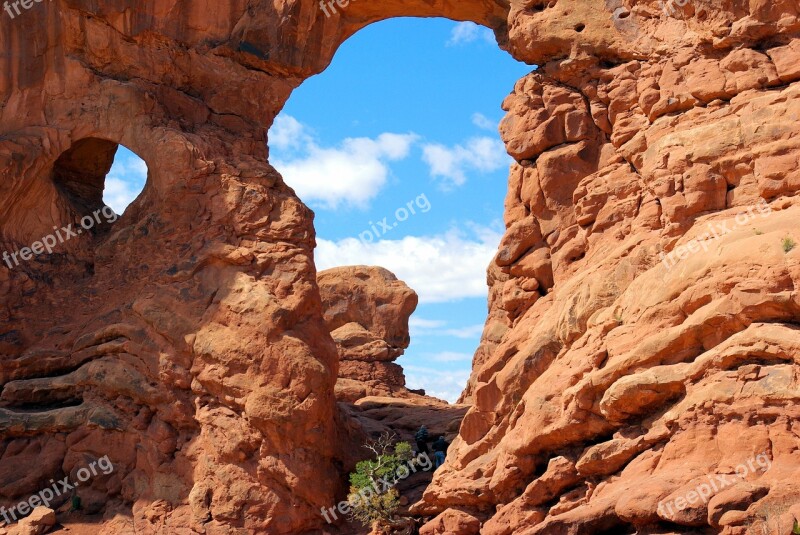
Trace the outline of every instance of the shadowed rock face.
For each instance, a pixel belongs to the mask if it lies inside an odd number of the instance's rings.
[[[349,445],[335,424],[336,346],[326,327],[312,259],[314,232],[311,213],[268,163],[264,133],[291,93],[306,78],[325,69],[341,42],[368,23],[395,16],[444,16],[491,26],[504,50],[542,68],[521,80],[503,104],[508,113],[500,128],[514,163],[506,203],[507,233],[489,270],[489,317],[464,399],[473,402],[447,460],[415,510],[438,516],[422,533],[620,533],[635,526],[643,533],[685,532],[692,525],[735,535],[798,516],[798,278],[797,228],[800,150],[800,8],[795,0],[655,2],[436,0],[356,1],[327,19],[315,1],[115,1],[54,0],[0,21],[0,247],[13,253],[76,221],[97,204],[98,179],[119,142],[141,155],[151,169],[145,191],[112,227],[74,237],[32,260],[0,265],[0,501],[7,506],[107,454],[116,469],[82,486],[84,505],[107,513],[106,533],[177,531],[303,533],[320,526],[319,508],[331,504],[339,479],[334,462]],[[729,477],[730,483],[686,507],[676,505],[711,477]],[[734,480],[737,467],[757,458],[767,460]]]

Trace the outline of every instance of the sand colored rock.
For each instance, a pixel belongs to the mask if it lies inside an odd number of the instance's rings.
[[[46,507],[39,506],[34,509],[29,516],[19,522],[17,529],[17,535],[42,535],[52,530],[56,523],[56,516],[54,511]]]
[[[99,533],[189,532],[301,534],[321,529],[320,507],[333,503],[352,444],[366,425],[336,402],[335,389],[341,369],[352,378],[345,388],[358,397],[366,377],[400,378],[388,360],[373,360],[383,340],[358,320],[335,326],[341,347],[353,350],[352,368],[340,367],[313,265],[313,216],[269,164],[263,135],[296,86],[327,66],[341,42],[367,24],[395,16],[442,16],[487,25],[513,57],[541,67],[519,81],[506,102],[501,134],[513,158],[506,202],[506,235],[489,270],[489,315],[464,400],[472,403],[446,462],[413,510],[433,520],[423,532],[494,533],[684,533],[702,529],[734,535],[798,517],[798,278],[797,192],[800,188],[800,8],[795,0],[645,2],[442,0],[359,1],[327,18],[315,2],[303,0],[165,2],[57,0],[35,4],[16,18],[0,17],[0,250],[15,252],[99,209],[99,182],[120,142],[141,155],[151,169],[145,191],[118,221],[99,225],[20,265],[0,263],[0,503],[7,506],[108,453],[115,471],[89,481],[78,494],[107,515]],[[703,503],[671,512],[662,506],[710,477],[731,475],[762,454],[770,468],[750,473]]]

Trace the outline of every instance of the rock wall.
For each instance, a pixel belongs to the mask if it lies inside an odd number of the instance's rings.
[[[640,48],[621,54],[616,41],[589,48],[576,41],[568,57],[553,59],[519,82],[504,103],[503,139],[517,163],[512,167],[506,204],[507,231],[489,271],[492,312],[464,399],[473,401],[445,469],[437,474],[416,511],[430,515],[444,510],[422,533],[479,533],[485,534],[624,533],[683,533],[705,527],[715,533],[788,533],[800,512],[798,473],[798,344],[800,340],[800,253],[791,245],[798,240],[800,161],[800,7],[795,3],[710,4],[692,1],[669,18],[649,5],[621,6],[598,21],[572,15],[552,23],[573,24],[592,38],[612,23],[621,33],[665,42],[643,55]],[[560,14],[561,1],[554,7],[530,6],[511,30],[513,50],[523,34],[533,47],[541,40],[542,22]]]
[[[366,24],[394,16],[443,16],[490,26],[504,50],[541,69],[517,83],[500,129],[514,159],[506,205],[507,234],[490,269],[490,315],[465,398],[473,402],[449,457],[416,510],[439,517],[422,530],[427,533],[670,533],[703,526],[731,535],[798,514],[798,248],[792,249],[799,207],[800,11],[796,0],[593,1],[589,0],[404,0],[357,2],[327,18],[313,0],[198,0],[193,2],[52,0],[0,21],[0,247],[13,253],[99,209],[97,187],[118,143],[142,155],[150,170],[146,189],[120,220],[73,237],[31,261],[0,266],[0,505],[10,504],[108,453],[115,469],[81,488],[88,508],[106,511],[105,533],[177,531],[303,533],[320,526],[319,507],[331,504],[340,478],[333,466],[348,441],[335,424],[336,347],[326,328],[313,262],[313,216],[269,164],[264,133],[295,87],[327,66],[340,43]],[[690,507],[672,507],[710,477],[728,477],[750,459],[768,459],[768,471],[754,469]]]

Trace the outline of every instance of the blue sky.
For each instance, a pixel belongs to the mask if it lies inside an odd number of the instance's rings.
[[[380,265],[394,272],[420,295],[420,304],[411,320],[411,346],[398,361],[405,369],[408,386],[454,402],[465,385],[486,315],[486,270],[503,232],[502,212],[510,160],[496,130],[503,113],[499,105],[518,79],[534,69],[514,60],[496,46],[490,31],[470,23],[457,23],[442,19],[396,19],[371,25],[345,42],[326,71],[306,81],[292,96],[269,133],[270,161],[316,214],[315,224],[318,236],[317,269],[356,264]],[[137,157],[122,147],[107,180],[106,202],[119,212],[142,190],[146,173]]]

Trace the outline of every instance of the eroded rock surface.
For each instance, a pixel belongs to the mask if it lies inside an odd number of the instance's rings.
[[[800,515],[798,482],[798,247],[800,168],[800,8],[795,0],[590,1],[403,0],[354,2],[328,19],[313,0],[199,0],[194,2],[53,0],[0,21],[0,247],[15,252],[99,209],[98,182],[120,142],[141,155],[151,168],[145,191],[117,222],[83,233],[20,265],[0,263],[0,505],[8,505],[108,454],[115,471],[88,481],[79,493],[91,510],[106,511],[103,532],[306,533],[321,528],[320,507],[332,504],[342,476],[334,467],[351,445],[333,393],[338,373],[337,348],[326,327],[313,264],[313,216],[269,164],[263,135],[295,87],[327,66],[340,43],[367,24],[393,16],[443,16],[488,25],[511,55],[542,68],[519,81],[505,105],[502,135],[513,159],[506,207],[507,232],[489,272],[491,312],[464,399],[472,402],[449,457],[415,510],[435,518],[424,533],[680,533],[697,528],[735,535]],[[751,470],[704,501],[679,509],[669,507],[711,477],[728,477],[761,454],[770,461],[768,470]]]
[[[798,4],[780,3],[740,5],[731,11],[696,1],[671,18],[643,4],[618,8],[626,19],[613,23],[639,33],[651,29],[651,43],[664,42],[644,55],[612,56],[575,47],[569,57],[548,62],[537,72],[522,79],[505,102],[501,133],[516,163],[512,168],[506,205],[507,230],[490,270],[492,321],[502,337],[485,336],[465,398],[473,401],[447,466],[435,478],[417,512],[441,515],[431,526],[457,521],[467,512],[483,520],[480,534],[675,532],[706,527],[720,533],[743,534],[749,529],[786,532],[798,510],[798,372],[800,252],[791,245],[798,240],[800,133]],[[701,498],[687,495],[718,476],[729,480]],[[550,8],[521,16],[533,32]]]
[[[418,304],[418,295],[387,269],[371,266],[347,266],[321,271],[317,278],[324,311],[323,319],[336,345],[339,358],[339,372],[336,388],[337,400],[353,402],[367,396],[401,397],[410,393],[405,386],[405,378],[402,368],[394,362],[410,344],[409,319]]]

